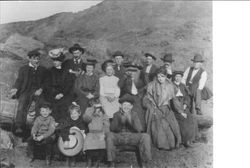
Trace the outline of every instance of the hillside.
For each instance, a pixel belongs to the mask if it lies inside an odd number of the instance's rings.
[[[208,83],[212,88],[212,3],[203,1],[198,2],[192,1],[139,1],[105,1],[89,9],[76,13],[61,13],[42,19],[36,21],[18,22],[0,25],[0,50],[19,56],[25,61],[25,53],[32,49],[41,48],[46,53],[50,49],[56,47],[69,47],[75,43],[79,43],[87,49],[86,57],[94,57],[101,61],[109,57],[112,52],[116,50],[121,50],[126,54],[128,59],[134,59],[141,62],[145,52],[152,52],[160,59],[163,52],[173,52],[175,59],[174,65],[176,69],[184,70],[191,62],[190,60],[193,56],[194,51],[203,53],[206,61],[205,66],[210,76]],[[47,55],[44,53],[43,64],[49,65]],[[15,76],[17,71],[17,67],[14,67],[11,75]],[[13,65],[8,63],[17,61],[7,61],[8,67]],[[2,61],[11,59],[3,56]],[[1,74],[0,83],[5,78]],[[0,66],[0,72],[6,72]],[[3,81],[10,84],[14,81],[7,81]],[[158,58],[157,64],[162,64]]]

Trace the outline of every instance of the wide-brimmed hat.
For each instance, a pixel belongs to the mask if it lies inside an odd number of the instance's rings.
[[[154,59],[155,61],[156,59],[156,57],[150,53],[145,53],[144,56],[146,57],[150,57]]]
[[[29,52],[27,53],[29,54],[27,54],[29,58],[34,57],[40,57],[41,55],[41,53],[37,50],[33,50]]]
[[[83,54],[85,51],[85,49],[80,46],[80,45],[76,43],[77,44],[75,44],[71,47],[69,48],[69,52],[72,53],[74,52],[72,51],[78,50],[82,52]]]
[[[114,59],[116,56],[120,56],[124,58],[124,54],[120,51],[117,51],[113,53],[112,56]]]
[[[110,65],[114,66],[114,61],[110,59],[105,61],[104,61],[101,66],[102,70],[105,72],[106,72],[106,68],[109,64]]]
[[[172,53],[166,53],[166,55],[165,53],[161,59],[163,62],[167,62],[171,63],[175,61],[173,60],[172,56],[173,58]]]
[[[119,99],[119,103],[121,104],[125,102],[128,102],[132,104],[132,106],[135,102],[134,98],[132,98],[134,97],[128,94],[125,94],[124,96]]]
[[[65,58],[64,52],[64,48],[56,48],[58,49],[53,49],[49,51],[49,57],[53,60],[55,60],[63,62]]]
[[[194,62],[204,62],[203,58],[201,54],[195,54],[193,59],[190,59]]]
[[[95,59],[87,59],[85,63],[85,65],[91,65],[95,66],[96,63],[97,65],[98,61]]]
[[[64,143],[61,136],[60,138],[59,136],[58,141],[58,147],[61,153],[62,153],[66,156],[74,156],[81,152],[83,148],[83,145],[84,139],[83,135],[80,130],[75,127],[70,129],[69,142],[69,147],[65,148],[64,145]]]

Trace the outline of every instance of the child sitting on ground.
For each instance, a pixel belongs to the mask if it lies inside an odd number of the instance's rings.
[[[35,155],[34,150],[36,146],[40,146],[43,145],[45,146],[46,156],[46,164],[49,165],[51,164],[51,156],[53,143],[55,139],[55,137],[53,134],[55,130],[55,122],[54,118],[50,115],[52,111],[49,103],[43,103],[40,107],[40,116],[38,116],[35,120],[34,124],[31,131],[31,137],[29,137],[27,141],[28,143],[28,153],[30,156],[30,162],[33,162],[35,159]]]
[[[83,117],[84,121],[90,123],[88,124],[89,132],[86,137],[84,143],[84,147],[83,151],[86,151],[87,159],[88,160],[87,167],[91,167],[92,162],[94,157],[96,160],[95,167],[99,167],[99,164],[106,154],[105,134],[107,132],[109,132],[109,120],[107,115],[105,114],[101,104],[94,104],[93,107],[88,108],[85,113]]]
[[[57,127],[58,130],[60,130],[59,136],[61,136],[64,143],[64,148],[68,148],[70,144],[69,143],[69,138],[70,130],[72,127],[76,127],[81,130],[81,131],[84,136],[87,131],[87,126],[83,120],[81,116],[81,113],[80,106],[74,102],[73,102],[71,106],[69,108],[70,117],[59,123],[59,124]],[[74,157],[67,157],[66,160],[68,166],[75,166],[76,164],[76,156],[72,156]]]

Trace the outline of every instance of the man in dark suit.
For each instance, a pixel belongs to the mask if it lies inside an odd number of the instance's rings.
[[[112,121],[110,127],[111,132],[107,133],[106,137],[107,160],[110,162],[111,166],[115,166],[114,164],[116,153],[115,155],[116,147],[116,146],[123,145],[129,145],[138,146],[139,148],[140,154],[142,159],[144,163],[146,163],[151,160],[152,160],[151,149],[151,142],[150,137],[149,135],[145,133],[141,133],[142,131],[142,127],[140,124],[140,122],[136,112],[132,111],[134,101],[132,97],[128,95],[121,98],[119,101],[121,104],[121,110],[115,113]]]
[[[146,60],[146,66],[144,66],[141,72],[141,79],[143,80],[144,84],[145,85],[146,85],[150,82],[153,81],[153,80],[156,75],[157,66],[154,63],[154,62],[156,59],[157,58],[153,55],[149,53],[147,53],[145,54]]]
[[[84,54],[85,50],[86,49],[82,48],[79,44],[74,44],[73,46],[69,48],[69,52],[73,55],[73,58],[71,59],[65,60],[62,65],[64,69],[70,73],[73,79],[74,81],[78,75],[79,76],[84,70],[85,72],[85,65],[82,59],[82,55]]]
[[[164,67],[167,71],[167,78],[171,80],[172,80],[173,71],[172,66],[172,64],[174,61],[172,57],[172,53],[165,53],[163,57],[161,59],[163,62],[165,64],[160,67]]]
[[[126,71],[123,65],[124,57],[125,56],[121,53],[123,52],[117,51],[113,54],[113,57],[115,61],[114,72],[115,70],[115,76],[119,78],[120,79],[124,76]]]
[[[36,112],[39,103],[41,100],[42,95],[43,91],[44,81],[46,68],[43,67],[39,65],[40,59],[40,54],[38,50],[33,50],[28,53],[29,61],[28,65],[25,65],[19,69],[18,76],[16,80],[12,90],[11,89],[10,93],[13,98],[17,98],[19,102],[17,111],[16,120],[16,133],[21,133],[23,132],[22,128],[25,126],[27,117],[27,113],[32,101],[36,101]]]

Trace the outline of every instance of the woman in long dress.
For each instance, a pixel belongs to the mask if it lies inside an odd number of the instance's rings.
[[[194,140],[198,132],[198,126],[196,118],[191,114],[189,110],[191,105],[191,101],[189,96],[189,92],[186,86],[182,83],[181,82],[183,74],[183,72],[181,71],[175,71],[173,75],[174,82],[175,94],[181,105],[186,115],[186,117],[182,117],[184,116],[174,110],[175,112],[175,116],[179,124],[182,138],[182,143],[183,143],[185,147],[189,147]]]
[[[183,110],[179,102],[175,96],[173,83],[167,78],[167,73],[165,69],[161,68],[157,70],[157,76],[153,81],[148,84],[146,96],[145,96],[143,101],[144,105],[147,109],[146,115],[147,131],[151,137],[153,145],[159,149],[170,150],[174,148],[178,148],[181,142],[181,138],[180,129],[178,123],[172,110],[170,104],[171,100],[175,109],[181,114],[183,114]]]
[[[119,110],[120,105],[118,101],[120,94],[120,87],[119,89],[118,84],[119,78],[115,76],[114,77],[114,73],[113,62],[110,60],[106,61],[102,64],[102,68],[105,72],[107,74],[99,79],[100,89],[100,101],[103,107],[105,114],[111,119],[113,118],[113,114]]]
[[[86,68],[85,73],[78,76],[75,82],[74,89],[77,96],[77,101],[81,108],[82,114],[84,114],[87,107],[89,107],[92,101],[94,101],[99,98],[99,76],[94,72],[95,66],[95,64],[98,62],[94,59],[87,59],[87,61],[85,64]]]

